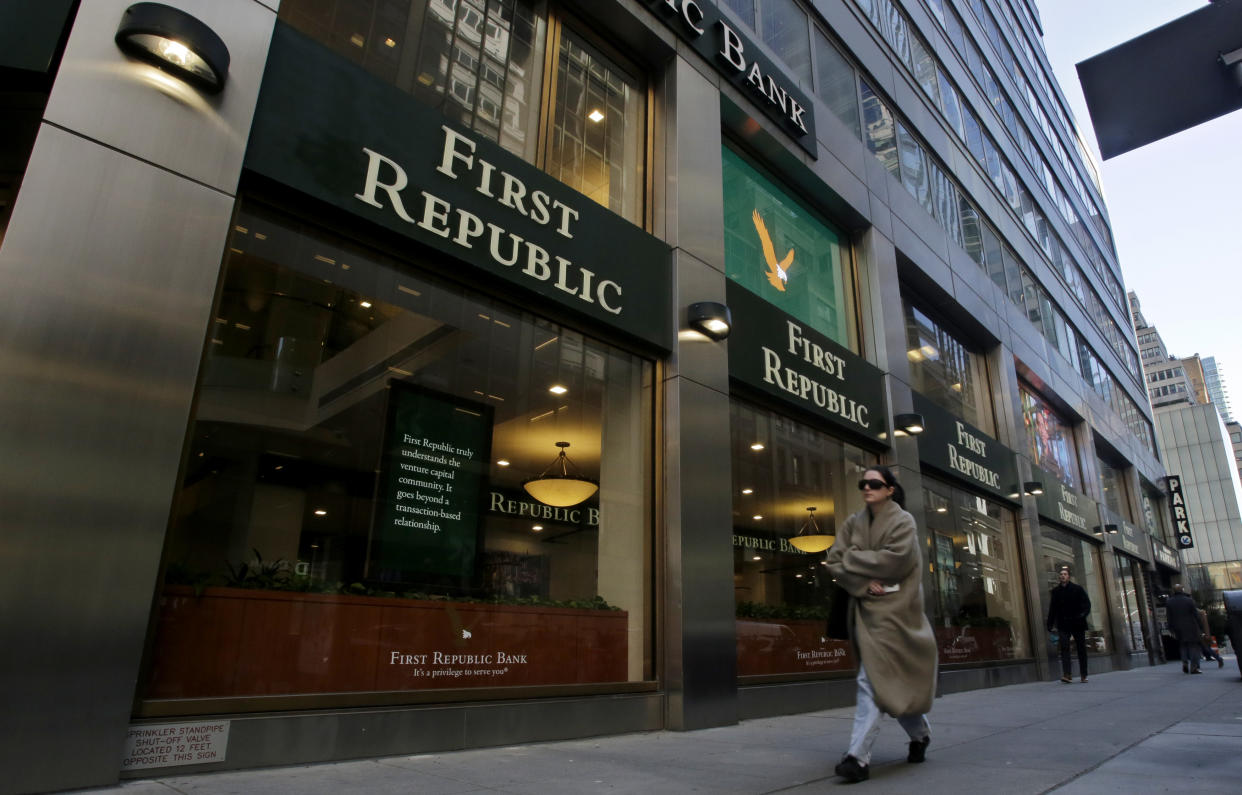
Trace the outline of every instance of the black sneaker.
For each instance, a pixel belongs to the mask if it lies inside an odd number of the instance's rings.
[[[921,763],[925,761],[925,756],[926,750],[930,742],[930,735],[919,741],[910,741],[907,759],[907,763]]]
[[[867,780],[869,777],[869,766],[859,763],[857,759],[848,754],[841,762],[836,765],[834,772],[848,783],[855,783]]]

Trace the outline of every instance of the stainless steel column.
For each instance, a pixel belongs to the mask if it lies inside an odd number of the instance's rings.
[[[275,17],[275,4],[243,0],[166,0],[201,19],[226,41],[232,60],[225,92],[210,99],[163,73],[123,56],[112,40],[129,0],[94,0],[81,4],[0,253],[0,627],[3,703],[0,713],[0,792],[29,792],[115,783],[131,710],[171,498],[243,156]]]
[[[691,729],[737,722],[736,637],[733,585],[731,475],[727,354],[724,343],[682,334],[672,358],[665,383],[665,599],[664,604],[665,680],[668,696],[667,726],[673,729]],[[675,254],[674,302],[680,330],[685,330],[685,308],[694,301],[725,301],[720,99],[714,73],[704,73],[680,56],[668,73],[666,108],[670,109],[666,154],[664,223]]]

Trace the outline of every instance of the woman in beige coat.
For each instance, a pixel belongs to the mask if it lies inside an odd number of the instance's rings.
[[[937,669],[937,645],[924,611],[920,546],[914,518],[904,510],[904,492],[887,466],[868,467],[859,483],[866,507],[844,521],[827,556],[827,566],[834,580],[851,595],[850,634],[859,662],[856,712],[849,751],[835,772],[851,783],[868,779],[871,749],[878,731],[881,714],[894,715],[910,737],[907,762],[921,763],[930,740],[930,729],[926,716],[934,699]]]

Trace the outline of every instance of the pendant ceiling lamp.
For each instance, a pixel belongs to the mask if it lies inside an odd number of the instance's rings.
[[[809,513],[808,518],[795,536],[789,539],[789,543],[798,550],[809,553],[816,553],[825,551],[835,542],[835,536],[823,533],[816,521],[814,516],[815,506],[806,509]]]
[[[541,475],[523,482],[522,486],[532,497],[541,503],[555,507],[568,507],[579,504],[594,494],[598,489],[598,483],[590,479],[570,473],[570,462],[564,450],[571,445],[567,442],[561,441],[555,444],[560,450],[557,457]]]

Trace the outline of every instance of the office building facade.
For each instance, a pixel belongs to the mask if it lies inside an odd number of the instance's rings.
[[[62,790],[144,775],[323,761],[654,729],[691,729],[851,703],[856,665],[850,645],[822,637],[828,584],[821,555],[790,543],[798,534],[827,535],[862,504],[855,484],[873,463],[894,467],[924,538],[925,598],[940,650],[940,692],[1054,678],[1060,672],[1043,622],[1058,570],[1068,567],[1090,595],[1091,668],[1102,672],[1160,660],[1153,602],[1178,574],[1164,478],[1122,277],[1097,179],[1042,51],[1038,9],[1026,0],[643,0],[173,0],[159,14],[189,14],[228,46],[227,81],[213,94],[118,47],[135,5],[98,0],[5,12],[44,49],[2,67],[24,90],[2,96],[29,132],[6,142],[6,198],[0,269],[6,543],[3,613],[14,704],[0,719],[5,791]]]

